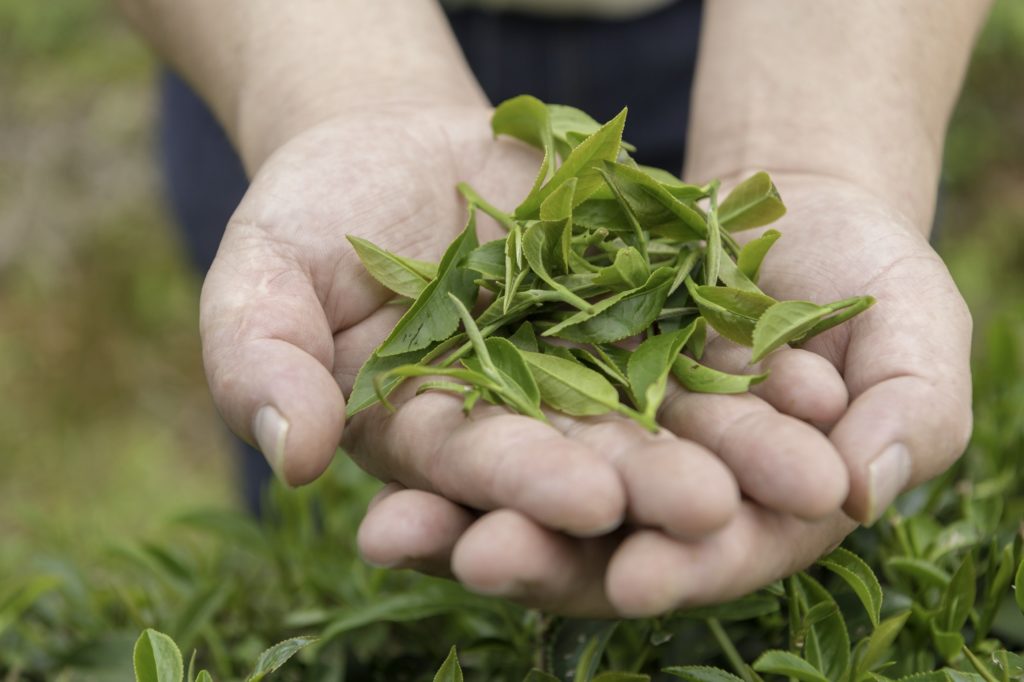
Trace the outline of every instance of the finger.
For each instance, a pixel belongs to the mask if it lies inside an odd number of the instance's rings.
[[[475,520],[475,516],[466,509],[439,496],[426,492],[402,488],[399,484],[392,483],[387,485],[371,502],[358,530],[357,543],[361,555],[368,563],[380,567],[412,569],[438,576],[450,576],[450,557],[458,539]]]
[[[616,469],[625,486],[628,502],[628,517],[636,524],[661,528],[670,534],[685,538],[703,535],[714,531],[726,524],[738,510],[740,499],[738,485],[728,469],[718,458],[701,446],[664,432],[652,434],[635,422],[614,416],[579,420],[562,418],[554,423],[563,426],[570,437],[588,445],[605,457]]]
[[[639,531],[626,538],[618,548],[609,563],[606,584],[608,599],[616,610],[626,617],[652,616],[672,609],[693,607],[731,600],[806,567],[853,529],[855,524],[839,512],[816,522],[803,521],[794,517],[769,511],[747,502],[733,522],[719,533],[692,543],[680,542],[653,530]]]
[[[718,455],[728,466],[745,494],[773,510],[789,513],[808,519],[820,518],[837,510],[846,498],[848,487],[846,467],[832,443],[814,427],[793,417],[781,414],[761,399],[748,394],[734,395],[698,394],[679,390],[662,405],[659,422],[679,436],[696,441]]]
[[[468,417],[462,412],[462,400],[440,392],[428,392],[405,401],[393,415],[378,406],[357,416],[346,434],[346,448],[363,468],[382,480],[394,480],[412,488],[433,492],[478,509],[513,508],[547,526],[579,535],[603,534],[619,525],[624,515],[625,493],[614,468],[590,448],[561,434],[550,425],[530,417],[511,414],[503,408],[488,406],[477,409]]]
[[[845,510],[863,523],[873,523],[900,492],[947,469],[964,450],[971,432],[970,342],[971,326],[969,314],[944,269],[931,275],[919,275],[928,286],[921,296],[911,297],[880,282],[877,292],[878,303],[853,326],[846,362],[846,374],[854,399],[849,409],[829,435],[849,464],[851,487]]]
[[[750,391],[782,413],[820,425],[831,425],[842,415],[848,405],[848,392],[843,378],[833,364],[818,354],[800,349],[783,348],[772,353],[759,363],[750,365],[751,350],[719,337],[709,343],[702,361],[709,366],[729,373],[750,374],[767,371],[769,375],[765,381],[752,385]]]
[[[329,325],[310,278],[280,243],[267,239],[258,227],[235,223],[230,229],[203,285],[200,321],[204,363],[214,402],[231,429],[242,438],[257,445],[282,480],[295,486],[316,478],[326,467],[335,453],[343,426],[344,398],[331,373],[334,345]]]
[[[612,613],[603,593],[603,576],[608,557],[617,540],[612,537],[585,539],[571,538],[544,528],[516,511],[506,509],[488,513],[470,527],[456,545],[452,558],[452,570],[462,584],[474,592],[504,597],[534,607],[570,616],[608,617]]]

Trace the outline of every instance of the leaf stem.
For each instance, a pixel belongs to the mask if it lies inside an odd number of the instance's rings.
[[[468,183],[461,182],[457,184],[457,190],[461,193],[468,203],[475,206],[494,219],[506,229],[511,232],[515,229],[516,224],[511,215],[502,211],[487,201],[476,192]]]
[[[962,650],[965,656],[967,657],[971,664],[987,682],[999,682],[970,649],[967,645],[964,645]]]
[[[705,620],[709,629],[722,650],[723,653],[739,676],[743,678],[745,682],[753,682],[747,670],[747,666],[742,657],[739,653],[728,634],[722,626],[718,619],[714,618],[709,618]]]

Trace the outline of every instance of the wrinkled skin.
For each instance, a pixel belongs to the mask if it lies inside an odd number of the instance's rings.
[[[575,419],[554,415],[550,425],[483,404],[466,418],[459,399],[445,394],[396,392],[397,413],[374,407],[343,425],[344,403],[359,367],[402,314],[387,292],[367,275],[344,236],[350,232],[405,256],[436,260],[465,223],[465,209],[453,186],[465,179],[496,205],[511,209],[531,186],[540,157],[520,144],[491,138],[487,110],[471,108],[327,121],[287,142],[263,165],[228,228],[203,290],[201,323],[206,370],[215,401],[231,428],[252,442],[255,411],[272,404],[289,423],[278,474],[294,486],[314,480],[328,465],[339,442],[361,466],[387,484],[371,505],[359,531],[359,548],[369,562],[455,577],[471,589],[570,615],[642,615],[733,598],[807,565],[843,538],[859,520],[874,518],[904,481],[889,482],[889,497],[872,499],[868,462],[891,443],[905,443],[912,461],[912,485],[942,472],[962,450],[970,428],[968,353],[971,321],[946,269],[921,235],[898,214],[847,182],[792,174],[774,176],[790,211],[775,227],[784,234],[765,260],[760,284],[771,295],[824,302],[866,293],[879,299],[870,311],[810,342],[804,350],[782,349],[763,361],[772,374],[753,394],[737,396],[696,395],[674,388],[658,418],[664,429],[655,436],[622,417]],[[704,359],[723,370],[748,371],[749,351],[715,340]],[[498,226],[482,220],[480,241],[501,237]]]

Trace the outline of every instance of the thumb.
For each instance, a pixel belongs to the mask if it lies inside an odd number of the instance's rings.
[[[308,273],[281,243],[260,235],[259,228],[236,225],[228,232],[203,286],[200,307],[200,322],[205,370],[215,404],[232,431],[261,450],[278,477],[290,485],[301,485],[316,479],[330,463],[340,441],[344,420],[344,397],[332,374],[334,347],[332,331]]]

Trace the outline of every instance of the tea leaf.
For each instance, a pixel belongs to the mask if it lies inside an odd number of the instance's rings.
[[[817,669],[805,660],[790,652],[779,650],[770,650],[763,653],[752,665],[753,669],[758,672],[777,674],[792,677],[803,682],[830,682]]]
[[[521,351],[545,403],[559,411],[572,416],[587,416],[604,414],[619,409],[619,396],[614,386],[600,374],[576,362],[552,355],[527,351]]]
[[[763,313],[777,302],[769,296],[727,287],[698,286],[688,279],[687,288],[708,324],[724,337],[746,346],[752,346],[755,326]]]
[[[934,621],[945,631],[958,632],[963,629],[974,605],[976,594],[976,575],[972,553],[968,553],[964,558],[960,566],[953,576],[943,595],[938,618]]]
[[[506,278],[504,251],[507,238],[489,241],[476,248],[467,255],[461,266],[478,273],[488,279],[501,280]]]
[[[850,668],[850,641],[844,618],[831,594],[817,581],[805,573],[799,573],[797,577],[797,582],[804,593],[810,606],[822,606],[820,619],[808,627],[805,637],[804,654],[806,660],[830,680],[845,680]]]
[[[213,678],[207,670],[200,671],[195,679],[195,682],[214,682]]]
[[[416,298],[422,290],[436,274],[436,264],[405,258],[380,248],[368,241],[352,235],[346,235],[370,275],[384,286],[394,292],[410,298]]]
[[[868,613],[872,625],[878,626],[879,622],[883,598],[881,585],[871,568],[859,557],[846,549],[840,547],[818,561],[818,563],[836,574],[848,584],[858,597]]]
[[[717,195],[718,183],[714,182],[711,187],[710,198],[710,207],[707,214],[707,231],[703,272],[705,284],[709,286],[717,285],[721,268],[722,254],[722,244],[721,229],[719,224]]]
[[[758,321],[753,333],[753,352],[752,361],[756,362],[772,351],[787,343],[802,341],[813,333],[817,333],[835,325],[830,323],[832,317],[842,316],[844,320],[864,310],[873,303],[873,299],[866,297],[856,297],[821,306],[805,301],[784,301],[776,303],[766,310]]]
[[[429,349],[425,348],[400,354],[383,357],[376,352],[361,366],[346,404],[346,417],[350,418],[379,402],[379,395],[386,397],[401,383],[401,376],[388,376],[391,371],[398,367],[418,363],[425,356]],[[378,377],[387,377],[379,382]]]
[[[521,350],[533,352],[539,352],[538,343],[533,326],[529,321],[525,321],[519,327],[514,334],[508,337],[508,340]]]
[[[182,656],[177,646],[169,636],[155,630],[146,628],[139,637],[135,644],[133,654],[133,665],[136,682],[181,682],[184,672],[184,664]]]
[[[613,264],[600,269],[593,280],[594,284],[617,290],[626,289],[634,289],[642,286],[651,274],[646,260],[636,248],[630,246],[617,252]]]
[[[621,163],[606,163],[602,170],[603,177],[623,204],[629,207],[638,222],[654,235],[667,237],[676,242],[684,242],[705,238],[707,234],[706,220],[695,210],[675,197],[661,184],[638,169]]]
[[[578,179],[574,202],[580,203],[596,190],[601,184],[602,180],[595,170],[602,162],[614,160],[618,156],[627,110],[623,109],[618,115],[586,139],[573,150],[547,183],[531,192],[515,211],[515,216],[520,219],[528,219],[537,217],[539,207],[544,200],[567,180],[574,177]]]
[[[908,557],[892,557],[886,561],[886,567],[892,571],[913,577],[923,585],[945,589],[951,580],[951,575],[930,561]]]
[[[765,380],[769,376],[768,372],[750,375],[739,375],[726,373],[706,366],[686,356],[678,356],[672,366],[673,374],[683,387],[690,391],[700,393],[725,394],[735,394],[748,392],[750,387]]]
[[[584,348],[570,348],[570,353],[576,358],[599,369],[607,377],[623,386],[628,386],[628,380],[623,371],[615,364],[601,354],[597,355]]]
[[[264,651],[258,658],[252,673],[246,678],[246,682],[258,682],[268,675],[276,671],[298,652],[316,642],[317,638],[307,637],[296,637],[278,643]]]
[[[544,154],[541,166],[530,194],[538,191],[548,177],[554,174],[556,165],[554,136],[548,106],[536,98],[528,95],[522,95],[504,101],[496,107],[491,120],[492,131],[495,136],[503,134],[516,138],[541,150]]]
[[[667,385],[667,378],[675,360],[679,355],[683,346],[694,331],[695,322],[676,332],[649,337],[637,347],[630,357],[627,366],[627,372],[631,392],[638,407],[644,415],[653,419],[664,397]]]
[[[876,302],[872,296],[861,296],[828,304],[825,306],[835,311],[836,314],[826,317],[808,331],[799,339],[795,339],[789,343],[798,346],[817,335],[852,318],[870,307]]]
[[[1014,582],[1014,591],[1016,603],[1019,609],[1024,613],[1024,562],[1023,560],[1018,568]]]
[[[636,334],[650,326],[662,308],[673,273],[670,267],[656,269],[642,287],[613,295],[594,304],[590,311],[582,311],[570,316],[543,332],[541,336],[552,336],[585,343],[610,343]]]
[[[932,640],[935,649],[947,662],[951,662],[960,655],[965,645],[965,641],[963,635],[958,631],[950,631],[942,629],[940,625],[934,621],[930,621]]]
[[[447,657],[433,678],[433,682],[463,682],[463,673],[457,657],[456,647],[452,646]]]
[[[856,665],[856,672],[853,678],[857,679],[883,661],[883,657],[888,649],[892,646],[910,615],[912,611],[906,611],[878,623],[869,637]]]
[[[782,234],[774,229],[769,229],[760,236],[744,244],[740,251],[737,261],[738,269],[753,282],[757,283],[760,268],[764,258],[771,247]]]
[[[742,679],[722,669],[706,666],[692,666],[675,666],[661,669],[663,673],[666,673],[690,682],[744,682]]]
[[[459,319],[457,314],[448,301],[448,295],[453,294],[468,306],[472,303],[477,291],[472,272],[457,265],[478,246],[475,227],[475,212],[471,210],[467,226],[446,250],[438,267],[438,274],[422,291],[375,353],[380,356],[392,356],[425,348],[433,342],[445,340],[457,330]]]
[[[566,273],[570,272],[570,253],[573,227],[572,218],[573,200],[577,184],[577,178],[570,178],[541,204],[540,215],[542,221],[561,221],[561,235],[559,241],[559,265],[561,270]]]
[[[592,682],[650,682],[650,676],[644,674],[614,671],[607,671],[599,674],[592,678]]]
[[[561,259],[561,237],[564,226],[558,222],[538,221],[530,226],[523,237],[523,253],[531,269],[539,277],[561,296],[564,301],[584,311],[589,311],[594,307],[589,303],[555,280],[549,271],[549,266],[557,264]]]
[[[721,204],[719,217],[722,227],[730,231],[739,231],[761,226],[771,223],[784,215],[786,211],[779,194],[767,173],[758,172],[735,187]]]

